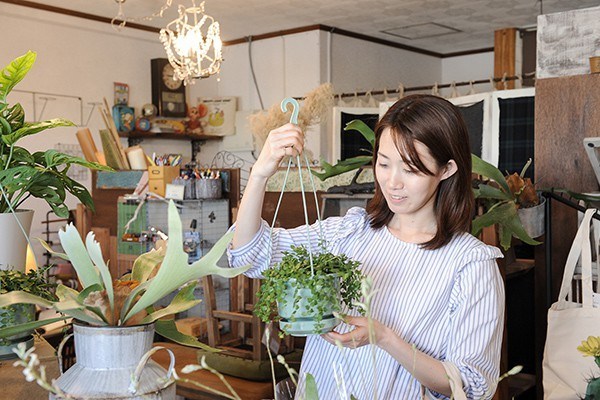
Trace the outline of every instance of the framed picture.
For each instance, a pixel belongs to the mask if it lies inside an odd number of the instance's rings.
[[[129,96],[129,85],[125,83],[118,82],[114,82],[114,105],[126,105],[128,104]]]
[[[204,98],[200,97],[198,100],[198,112],[202,128],[205,135],[223,136],[235,134],[235,123],[237,104],[236,97]]]

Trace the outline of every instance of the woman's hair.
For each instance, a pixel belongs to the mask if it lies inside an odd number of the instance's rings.
[[[401,99],[394,104],[379,121],[375,129],[376,138],[373,159],[373,168],[375,175],[380,140],[383,130],[389,129],[395,144],[404,162],[424,174],[434,175],[434,171],[430,171],[419,158],[414,141],[418,141],[426,146],[437,164],[438,169],[444,166],[453,159],[457,166],[457,172],[439,183],[434,205],[434,209],[437,225],[437,231],[434,237],[422,246],[428,249],[437,249],[449,242],[453,235],[460,232],[469,232],[474,211],[474,199],[471,187],[471,156],[468,133],[464,120],[456,107],[446,100],[433,95],[411,95]],[[371,226],[377,229],[387,225],[394,215],[388,206],[376,177],[375,178],[375,194],[367,206]]]

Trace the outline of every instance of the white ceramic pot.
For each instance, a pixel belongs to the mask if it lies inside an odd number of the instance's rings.
[[[27,238],[29,235],[34,212],[33,210],[17,210],[15,214],[9,213],[0,213],[0,269],[4,270],[8,269],[12,269],[23,272],[25,270],[27,249]],[[28,236],[26,237],[17,222],[17,218]]]
[[[532,238],[537,238],[545,233],[545,204],[546,198],[540,195],[540,203],[536,206],[528,208],[521,208],[517,210],[519,217],[524,228],[528,235]]]
[[[57,387],[74,399],[104,399],[108,400],[125,399],[175,400],[175,385],[171,375],[172,371],[168,372],[154,361],[148,359],[153,350],[152,345],[155,331],[154,324],[128,327],[93,327],[74,324],[76,363],[56,380]],[[171,368],[175,363],[171,352]],[[50,393],[49,400],[58,399]],[[137,386],[133,383],[137,379]]]

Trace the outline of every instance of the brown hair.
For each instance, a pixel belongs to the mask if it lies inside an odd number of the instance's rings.
[[[415,141],[419,141],[426,146],[439,167],[445,166],[450,160],[454,160],[458,170],[451,176],[441,181],[438,187],[434,205],[437,227],[437,231],[434,237],[422,246],[427,249],[437,249],[448,243],[455,234],[461,232],[469,232],[474,211],[474,199],[471,187],[471,156],[468,133],[464,120],[456,107],[446,100],[433,95],[412,95],[403,98],[396,102],[379,121],[375,129],[376,138],[373,159],[374,174],[377,161],[380,139],[383,131],[388,128],[404,162],[413,168],[427,175],[435,174],[426,168],[420,159],[415,147]],[[394,215],[387,205],[380,186],[375,176],[375,194],[367,206],[371,227],[378,229],[387,225]]]

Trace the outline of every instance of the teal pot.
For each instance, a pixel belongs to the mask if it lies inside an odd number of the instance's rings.
[[[35,321],[35,305],[29,304],[16,304],[4,308],[0,308],[0,327],[5,327],[13,325],[19,325],[25,323]],[[13,351],[19,343],[25,342],[27,350],[33,345],[32,331],[10,336],[4,339],[0,339],[0,359],[16,358],[16,355]]]
[[[536,238],[543,235],[545,232],[545,206],[546,198],[540,195],[540,203],[534,207],[524,208],[519,208],[517,212],[525,231],[532,238]]]
[[[155,329],[154,324],[126,327],[93,327],[73,324],[75,347],[76,363],[56,380],[56,385],[71,398],[84,400],[99,399],[113,400],[122,399],[146,399],[155,400],[160,399],[175,400],[175,384],[171,376],[174,363],[174,358],[171,352],[171,366],[168,372],[155,362],[149,359],[151,354],[162,347],[152,347]],[[50,393],[49,399],[59,399]]]
[[[311,288],[299,287],[295,279],[290,279],[285,286],[285,296],[283,302],[278,302],[278,310],[280,318],[280,329],[286,333],[293,336],[306,336],[312,334],[322,334],[330,331],[341,322],[338,318],[334,317],[333,313],[340,311],[341,298],[339,294],[339,278],[330,274],[329,279],[333,280],[333,284],[336,289],[334,293],[324,296],[325,293],[318,293],[319,297],[316,304]]]
[[[34,213],[34,210],[17,210],[15,214],[11,213],[0,213],[0,227],[3,227],[0,231],[0,269],[4,270],[9,269],[17,270],[22,272],[25,270],[27,249],[27,238],[29,234]],[[20,222],[26,234],[22,231],[17,220]]]

